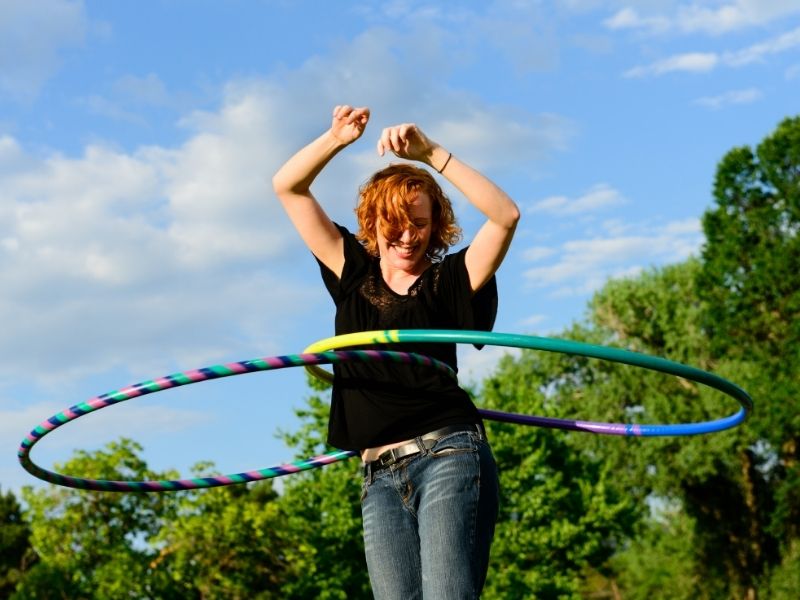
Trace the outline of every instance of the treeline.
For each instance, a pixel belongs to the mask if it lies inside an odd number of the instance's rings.
[[[585,321],[566,330],[560,337],[639,351],[710,370],[741,385],[755,398],[756,412],[740,427],[711,435],[662,438],[624,438],[488,423],[489,433],[501,470],[502,504],[485,599],[554,598],[795,600],[800,589],[800,382],[800,117],[785,120],[755,148],[734,148],[719,163],[714,184],[714,206],[702,217],[706,240],[700,257],[626,279],[609,281],[591,300]],[[53,487],[23,490],[22,505],[10,493],[0,494],[0,596],[20,600],[50,598],[307,598],[340,599],[370,598],[361,538],[358,462],[354,460],[286,478],[281,495],[268,483],[166,494],[96,493]],[[618,422],[667,423],[712,420],[736,411],[735,402],[720,393],[686,380],[628,366],[567,355],[527,351],[503,359],[475,396],[483,407],[547,416]],[[150,472],[135,441],[123,440],[95,453],[79,452],[58,470],[82,476],[110,479],[167,479],[178,474]],[[300,431],[282,435],[301,458],[322,452],[327,409],[326,390],[316,388],[303,411]],[[198,465],[198,473],[207,474],[211,465]]]

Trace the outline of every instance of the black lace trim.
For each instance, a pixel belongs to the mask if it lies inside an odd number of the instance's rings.
[[[407,303],[416,300],[428,279],[432,279],[430,284],[435,295],[438,291],[441,267],[441,263],[432,264],[410,287],[406,295],[397,294],[384,282],[380,269],[379,261],[375,261],[371,266],[368,274],[363,280],[359,288],[359,294],[382,313],[383,321],[392,322],[394,317],[407,308]]]

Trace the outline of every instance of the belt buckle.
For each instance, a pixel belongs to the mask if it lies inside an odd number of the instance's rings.
[[[378,457],[373,463],[373,464],[377,463],[377,468],[383,468],[389,466],[395,462],[394,458],[390,451],[387,451],[378,456]]]
[[[382,462],[382,466],[389,466],[397,462],[402,458],[404,458],[409,455],[407,454],[400,455],[399,453],[400,449],[405,448],[405,445],[396,448],[392,448],[387,451],[389,455],[388,459]]]

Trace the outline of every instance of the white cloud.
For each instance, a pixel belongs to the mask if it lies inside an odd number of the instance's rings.
[[[641,228],[640,234],[615,237],[581,239],[569,241],[562,245],[559,256],[552,264],[531,268],[523,274],[529,286],[548,289],[556,296],[588,294],[602,286],[608,278],[630,276],[653,264],[662,264],[680,261],[697,252],[702,241],[699,223],[695,218],[667,223],[657,228]]]
[[[177,114],[193,106],[191,94],[184,92],[170,90],[162,79],[153,72],[143,76],[129,74],[120,77],[106,86],[102,92],[94,93],[79,99],[77,103],[83,105],[91,114],[133,124],[141,128],[151,128],[150,114],[155,110],[169,111]]]
[[[574,134],[575,127],[571,121],[557,115],[547,114],[532,116],[519,115],[510,119],[507,111],[487,110],[481,107],[469,107],[459,110],[453,110],[451,117],[444,116],[439,120],[433,119],[434,126],[430,128],[431,137],[455,150],[471,164],[479,169],[505,168],[525,160],[534,161],[542,158],[557,150],[564,150]],[[511,159],[508,152],[514,148],[515,157]]]
[[[800,5],[794,0],[735,0],[710,7],[705,3],[695,2],[678,4],[672,14],[643,14],[640,9],[636,9],[629,6],[621,9],[603,22],[606,27],[613,30],[633,30],[648,34],[681,33],[685,34],[700,33],[716,35],[764,25],[774,21],[800,12]]]
[[[141,127],[146,127],[148,123],[147,119],[133,111],[124,107],[124,103],[114,101],[110,99],[96,94],[93,94],[79,101],[79,103],[86,107],[90,113],[115,120],[129,123]]]
[[[523,251],[523,260],[530,262],[535,262],[549,257],[556,253],[555,249],[551,247],[539,246],[534,246]]]
[[[252,89],[249,94],[230,97],[213,120],[216,131],[195,132],[179,149],[143,148],[129,154],[91,145],[81,157],[20,157],[19,145],[6,137],[0,145],[0,157],[25,168],[0,165],[0,182],[5,198],[0,214],[0,278],[5,282],[0,311],[4,334],[0,343],[0,380],[27,375],[37,379],[100,372],[118,366],[165,365],[174,360],[207,361],[225,354],[234,345],[263,351],[275,343],[268,341],[286,327],[281,317],[308,305],[308,289],[286,278],[292,263],[288,250],[301,248],[269,187],[268,175],[290,151],[270,138],[271,123],[280,119],[270,109],[270,95]]]
[[[455,3],[440,6],[426,1],[399,0],[379,3],[373,6],[363,3],[355,10],[373,21],[394,29],[401,23],[410,26],[415,33],[424,33],[424,38],[407,39],[407,44],[417,52],[420,45],[429,47],[433,43],[445,42],[447,58],[440,65],[445,68],[454,64],[466,62],[478,54],[485,54],[487,50],[501,55],[503,61],[513,66],[521,73],[551,69],[557,66],[559,59],[560,39],[550,17],[551,8],[540,2],[509,2],[501,0],[473,4],[474,8]]]
[[[608,234],[614,237],[620,237],[632,230],[637,229],[635,224],[624,220],[620,218],[613,218],[602,221],[602,229]]]
[[[764,96],[760,89],[753,88],[739,90],[732,90],[719,95],[702,97],[695,100],[694,103],[712,109],[718,109],[731,104],[749,104],[759,100]]]
[[[634,9],[629,7],[625,7],[603,22],[606,27],[612,30],[633,29],[642,30],[646,30],[652,33],[660,33],[669,30],[672,26],[671,20],[666,17],[660,15],[650,16],[642,16]]]
[[[85,37],[88,25],[82,2],[63,0],[40,0],[33,2],[26,0],[4,0],[0,5],[0,91],[17,100],[28,100],[37,95],[41,87],[58,68],[60,63],[59,52],[64,48],[81,44]]]
[[[696,3],[679,6],[676,18],[676,25],[680,31],[690,33],[698,32],[713,34],[719,34],[762,25],[778,19],[800,12],[800,6],[793,0],[734,0],[736,1],[712,8]]]
[[[769,56],[786,52],[800,46],[800,27],[740,50],[720,53],[701,52],[677,54],[654,62],[648,65],[638,66],[630,69],[623,74],[627,77],[633,77],[658,76],[672,72],[707,73],[720,66],[736,68],[765,60]]]
[[[624,73],[624,76],[634,78],[648,76],[657,76],[672,72],[682,72],[703,73],[711,71],[719,64],[720,60],[719,56],[715,53],[704,53],[696,52],[680,54],[656,61],[647,66],[638,66],[630,69]]]
[[[186,140],[173,147],[148,146],[125,152],[95,143],[78,156],[29,154],[13,137],[0,137],[0,185],[5,199],[0,205],[0,278],[5,284],[0,302],[0,382],[24,379],[34,384],[50,384],[120,368],[147,375],[180,365],[206,364],[223,356],[280,351],[279,337],[292,334],[319,302],[329,309],[329,300],[317,279],[298,284],[297,257],[302,255],[312,271],[315,265],[272,194],[270,177],[284,160],[327,127],[331,107],[345,98],[359,98],[376,109],[364,139],[337,158],[336,168],[324,171],[313,189],[333,218],[351,223],[357,186],[370,170],[395,159],[377,157],[374,145],[383,126],[416,119],[430,135],[478,166],[513,168],[566,146],[572,125],[556,115],[509,114],[505,108],[480,105],[473,97],[446,88],[393,58],[393,44],[406,44],[407,38],[370,30],[331,58],[312,58],[295,71],[283,74],[280,85],[258,80],[230,82],[218,110],[189,112],[181,121]],[[162,97],[158,80],[140,81],[155,101]]]
[[[701,233],[701,224],[699,220],[694,217],[676,221],[672,221],[661,227],[660,231],[667,235],[676,236],[688,235],[693,236]]]
[[[766,56],[782,53],[800,46],[800,27],[772,38],[760,43],[752,45],[742,50],[725,54],[724,60],[727,65],[734,67],[739,67],[763,60]]]
[[[608,207],[624,204],[625,200],[618,190],[607,184],[601,183],[592,187],[588,192],[575,199],[571,199],[564,196],[552,196],[535,203],[529,208],[529,212],[551,214],[561,216],[581,215],[601,210]]]

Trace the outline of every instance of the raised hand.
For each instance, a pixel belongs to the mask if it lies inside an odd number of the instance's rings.
[[[386,151],[390,151],[400,158],[425,162],[429,162],[434,149],[440,146],[427,137],[417,125],[409,122],[384,129],[377,144],[377,150],[379,155],[383,156]]]
[[[360,138],[364,131],[370,116],[370,110],[366,107],[354,108],[348,105],[337,105],[333,110],[331,130],[332,135],[340,142],[344,144],[350,144]]]

